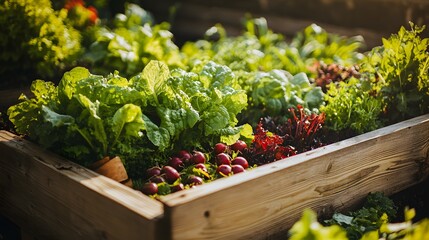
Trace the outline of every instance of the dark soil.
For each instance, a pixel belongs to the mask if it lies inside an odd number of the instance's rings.
[[[416,211],[416,215],[413,220],[416,222],[425,218],[429,218],[429,177],[426,180],[416,185],[402,191],[391,196],[390,197],[398,208],[397,218],[392,221],[395,222],[399,222],[404,221],[404,210],[406,207],[410,208],[414,208]]]
[[[2,111],[0,111],[0,130],[6,130],[10,132],[15,133],[15,131],[12,123],[10,122],[6,113],[6,110]],[[1,237],[0,239],[1,240]]]

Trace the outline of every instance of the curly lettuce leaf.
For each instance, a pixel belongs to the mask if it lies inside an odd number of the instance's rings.
[[[52,103],[57,101],[57,92],[55,87],[52,82],[45,82],[41,80],[34,80],[30,88],[31,92],[33,93],[34,97],[30,98],[22,94],[19,98],[22,102],[10,107],[7,112],[10,120],[15,126],[17,133],[27,135],[34,136],[38,129],[32,127],[35,125],[41,124],[40,109],[43,105],[52,105]]]
[[[90,72],[85,68],[81,67],[77,67],[64,74],[57,88],[60,101],[65,101],[70,100],[76,91],[76,86],[78,82],[90,76]]]
[[[126,104],[116,111],[112,118],[111,128],[113,133],[113,144],[120,140],[120,136],[141,137],[142,133],[142,130],[145,130],[145,125],[143,119],[143,115],[140,107],[136,105],[132,104]]]

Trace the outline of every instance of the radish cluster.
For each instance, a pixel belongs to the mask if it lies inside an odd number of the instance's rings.
[[[183,149],[170,158],[165,166],[155,166],[146,170],[146,180],[140,190],[147,195],[162,195],[183,190],[183,189],[192,188],[215,179],[245,172],[249,165],[248,161],[241,155],[247,148],[247,144],[243,141],[239,140],[230,146],[223,143],[218,143],[214,146],[212,151],[205,153],[197,150],[190,152]]]
[[[243,172],[249,167],[247,160],[243,157],[236,154],[242,153],[247,147],[247,144],[243,141],[239,140],[239,141],[228,147],[228,146],[222,143],[216,144],[213,151],[215,155],[215,162],[217,166],[216,173],[222,176],[226,176]],[[231,155],[235,154],[236,155],[233,159]]]

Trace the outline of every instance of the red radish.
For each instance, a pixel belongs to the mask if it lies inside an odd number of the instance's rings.
[[[190,159],[191,159],[192,155],[187,151],[185,150],[181,150],[180,152],[179,150],[178,157],[184,162],[182,163],[188,164]]]
[[[178,171],[172,167],[170,166],[164,166],[162,170],[163,173],[165,178],[168,183],[172,183],[176,181],[176,180],[180,178],[180,175]]]
[[[217,154],[215,158],[216,164],[219,166],[223,164],[230,165],[231,163],[231,158],[228,154],[224,153],[219,153],[221,154]]]
[[[202,178],[201,178],[197,176],[190,176],[188,179],[188,184],[195,186],[195,185],[199,185],[203,184],[203,182]]]
[[[223,176],[227,176],[231,174],[232,170],[232,169],[230,165],[226,165],[225,164],[218,166],[218,167],[216,171],[219,174]]]
[[[206,168],[205,164],[201,163],[199,163],[195,165],[194,168],[200,169],[204,171],[205,172],[207,172],[207,168]]]
[[[206,162],[206,158],[204,154],[205,153],[203,153],[199,151],[195,151],[192,156],[190,160],[190,163],[195,165],[196,164],[200,163],[204,163]]]
[[[168,165],[173,167],[174,168],[179,171],[183,169],[184,168],[184,164],[182,160],[178,157],[173,157],[169,160]]]
[[[238,156],[232,160],[232,164],[239,165],[240,165],[245,169],[247,169],[249,165],[247,160],[244,157]]]
[[[223,153],[227,151],[227,145],[223,143],[219,143],[215,144],[215,145],[213,150],[215,154]]]
[[[232,172],[235,174],[240,173],[245,171],[245,169],[240,165],[232,165]]]
[[[243,150],[247,148],[247,144],[243,141],[241,140],[237,140],[235,143],[230,146],[230,149],[234,151],[238,151],[243,152]]]
[[[165,182],[165,179],[163,177],[159,176],[152,176],[149,180],[150,182],[157,183]]]
[[[154,176],[157,176],[161,174],[161,168],[159,167],[154,167],[147,169],[146,172],[148,178],[150,178]]]
[[[142,188],[141,190],[144,194],[149,195],[153,195],[157,193],[158,193],[158,185],[155,183],[149,182],[151,183],[145,183]]]
[[[175,185],[171,187],[171,192],[175,192],[179,191],[184,190],[184,185],[181,183],[177,184],[179,185]]]

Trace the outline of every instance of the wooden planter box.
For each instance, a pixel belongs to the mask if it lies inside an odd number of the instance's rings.
[[[263,166],[250,171],[162,197],[161,201],[154,200],[140,193],[49,152],[6,131],[0,131],[0,212],[23,228],[27,232],[41,239],[240,239],[263,239],[280,237],[284,239],[289,228],[299,218],[306,207],[321,213],[344,210],[358,204],[370,192],[381,191],[389,195],[409,187],[425,179],[429,174],[429,115],[425,115]]]
[[[388,0],[315,0],[310,1],[294,0],[237,0],[233,1],[225,0],[159,0],[157,1],[142,1],[142,6],[153,14],[158,21],[171,21],[173,34],[180,39],[200,39],[206,30],[218,23],[222,24],[230,35],[239,35],[243,30],[242,21],[248,13],[254,17],[265,17],[268,22],[268,26],[276,32],[288,36],[292,36],[314,22],[330,32],[346,36],[363,35],[368,49],[381,44],[382,37],[389,37],[391,33],[396,33],[401,26],[408,26],[408,22],[412,21],[416,24],[420,25],[424,24],[429,25],[429,0],[412,0],[408,1]]]

